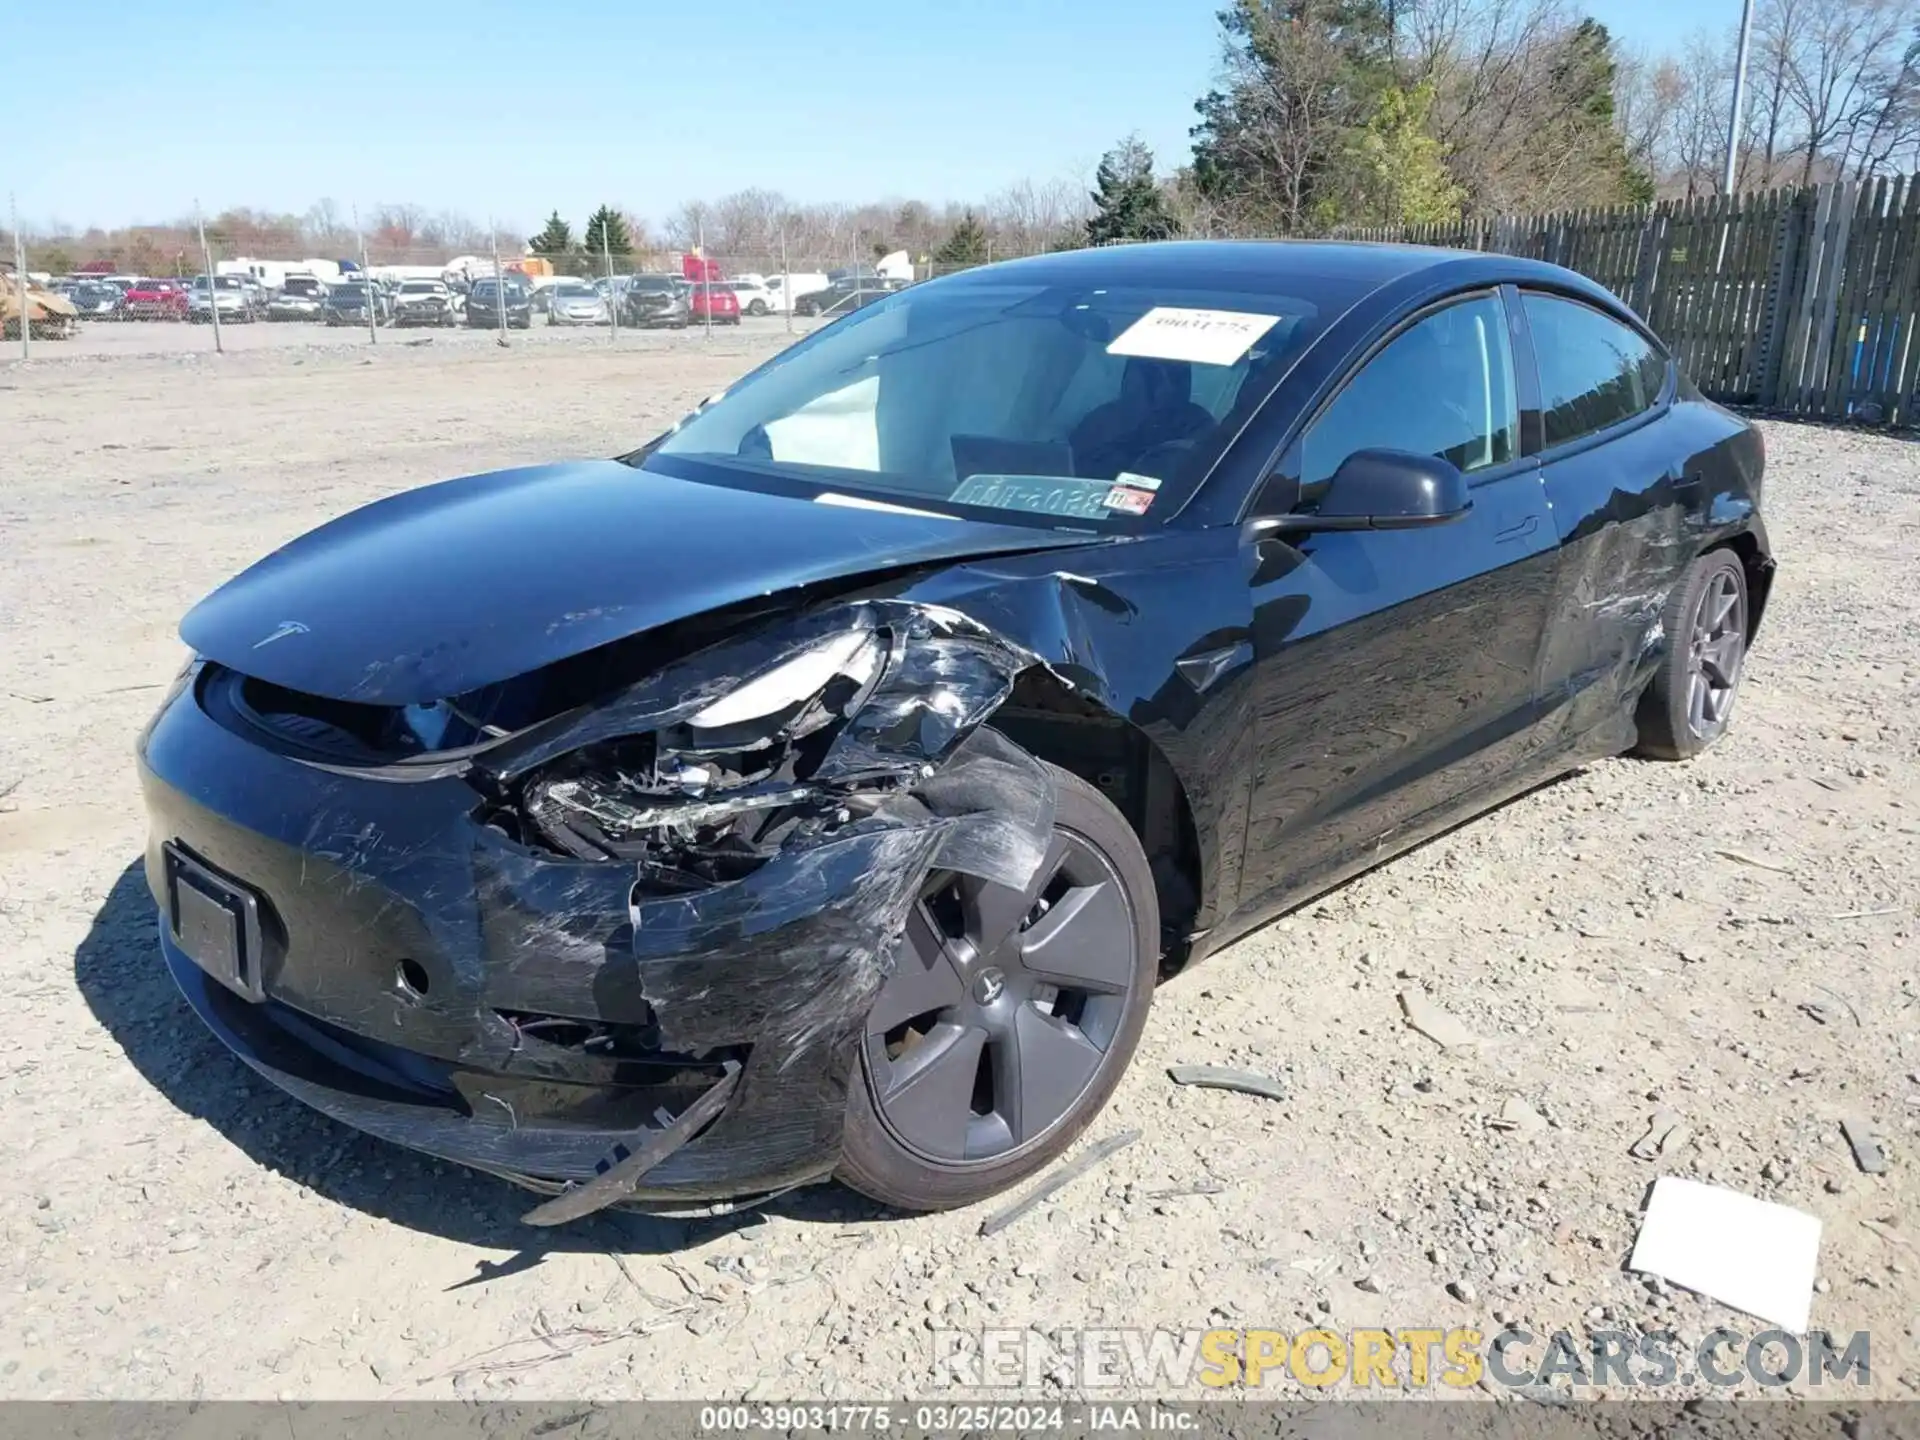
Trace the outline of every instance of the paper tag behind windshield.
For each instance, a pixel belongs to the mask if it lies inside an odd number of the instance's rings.
[[[1082,519],[1106,519],[1111,512],[1106,500],[1112,487],[1111,481],[1071,477],[998,474],[973,474],[959,484],[949,497],[952,502]]]
[[[1234,364],[1279,320],[1277,316],[1244,312],[1161,306],[1149,310],[1108,345],[1108,354],[1229,366]]]

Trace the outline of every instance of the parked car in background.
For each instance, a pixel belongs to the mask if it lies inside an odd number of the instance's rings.
[[[624,314],[629,324],[641,327],[683,328],[689,323],[690,311],[687,289],[677,276],[637,274],[629,278],[625,287]]]
[[[769,309],[772,313],[785,313],[793,308],[797,298],[826,289],[831,282],[830,277],[821,272],[797,272],[769,277],[764,281]]]
[[[901,282],[870,276],[862,276],[835,281],[824,289],[796,298],[793,312],[798,315],[834,318],[873,303],[904,287]]]
[[[181,282],[172,279],[142,278],[128,289],[122,299],[121,317],[132,320],[181,320],[188,313],[188,294]]]
[[[67,293],[81,319],[112,320],[121,318],[119,312],[125,296],[119,287],[99,282],[81,281]]]
[[[223,322],[252,323],[259,315],[249,291],[237,275],[214,276],[211,284],[205,274],[193,277],[188,293],[187,319],[197,323],[208,323],[217,316]]]
[[[736,299],[740,313],[752,316],[763,316],[773,312],[773,296],[765,281],[757,277],[749,278],[743,277],[716,283],[732,292]]]
[[[741,308],[735,293],[726,281],[697,281],[690,284],[688,299],[690,320],[694,323],[740,324]]]
[[[444,327],[456,325],[457,318],[450,289],[442,281],[412,279],[401,282],[393,295],[392,322],[395,326],[430,325]]]
[[[322,314],[327,326],[368,324],[370,307],[377,325],[381,318],[379,302],[370,286],[364,282],[345,282],[328,288]]]
[[[324,311],[324,293],[317,285],[310,289],[306,287],[294,288],[290,285],[272,296],[268,301],[264,313],[268,321],[309,321],[321,319]]]
[[[545,288],[548,299],[547,324],[551,325],[597,325],[609,323],[611,312],[607,301],[595,287],[584,280],[562,279]]]
[[[470,288],[465,309],[466,324],[470,328],[499,328],[503,314],[507,328],[531,328],[533,309],[531,292],[522,278],[510,274],[504,281],[491,277],[483,277],[475,280]]]

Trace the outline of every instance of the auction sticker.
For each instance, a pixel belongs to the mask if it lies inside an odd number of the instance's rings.
[[[1223,366],[1235,364],[1277,321],[1278,316],[1220,310],[1154,306],[1106,347],[1109,354],[1192,362]]]

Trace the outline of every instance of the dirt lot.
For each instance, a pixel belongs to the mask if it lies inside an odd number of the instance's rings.
[[[331,515],[404,486],[506,463],[609,452],[638,441],[781,341],[779,334],[553,338],[521,344],[287,345],[226,357],[46,358],[0,371],[0,990],[11,1013],[0,1057],[6,1164],[0,1172],[0,1393],[10,1396],[891,1396],[929,1394],[935,1327],[1451,1325],[1759,1331],[1756,1321],[1624,1271],[1647,1186],[1658,1173],[1694,1176],[1809,1209],[1824,1221],[1814,1328],[1871,1332],[1875,1393],[1920,1392],[1920,989],[1914,968],[1920,834],[1920,445],[1866,434],[1771,425],[1768,509],[1782,573],[1730,742],[1690,768],[1614,760],[1521,799],[1248,939],[1162,990],[1135,1067],[1090,1140],[1138,1126],[1145,1138],[1008,1230],[979,1239],[980,1212],[897,1219],[836,1188],[808,1192],[748,1217],[692,1223],[609,1216],[549,1237],[518,1225],[525,1198],[507,1185],[363,1140],[268,1090],[202,1032],[161,971],[143,881],[132,741],[183,653],[172,628],[188,604],[256,555]],[[1285,1101],[1172,1088],[1166,1065],[1238,1064],[1284,1079]],[[1491,1044],[1445,1052],[1403,1024],[1396,995],[1419,986]],[[1869,1113],[1892,1154],[1888,1174],[1860,1174],[1834,1121],[1843,1109]],[[1627,1153],[1661,1106],[1683,1113],[1694,1138],[1657,1163]],[[1490,1125],[1516,1096],[1548,1121],[1536,1135]]]

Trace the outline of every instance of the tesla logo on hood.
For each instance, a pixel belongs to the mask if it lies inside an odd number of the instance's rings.
[[[257,650],[275,642],[293,635],[310,633],[310,626],[298,621],[289,620],[281,622],[275,630],[256,643],[252,648]]]

